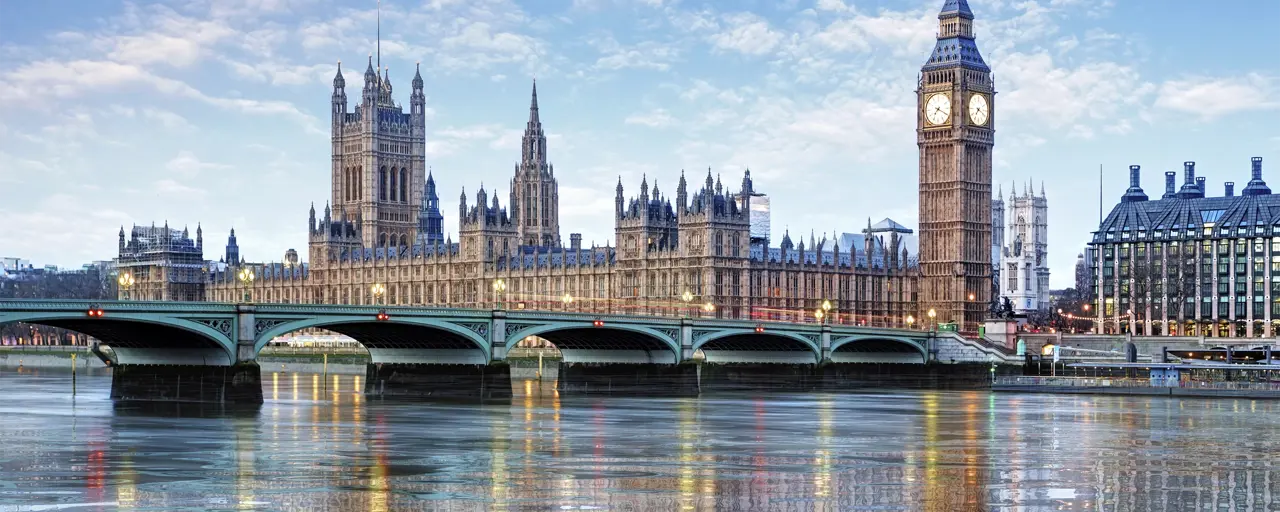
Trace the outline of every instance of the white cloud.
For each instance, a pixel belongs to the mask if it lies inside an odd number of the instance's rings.
[[[161,179],[155,183],[153,188],[156,193],[167,196],[174,197],[181,197],[189,199],[194,199],[203,197],[205,193],[204,190],[191,187],[180,183],[172,179]]]
[[[198,176],[204,171],[231,168],[227,165],[202,161],[189,150],[181,150],[176,156],[168,161],[165,165],[166,169],[187,178],[193,178]]]
[[[631,68],[638,69],[650,69],[664,71],[668,70],[673,62],[678,61],[680,54],[679,49],[673,45],[661,43],[654,41],[646,41],[630,46],[624,46],[611,37],[602,37],[591,40],[591,44],[599,50],[601,54],[594,66],[599,69],[614,70]]]
[[[734,51],[749,55],[761,55],[772,52],[782,40],[783,35],[771,29],[767,20],[755,14],[743,12],[723,16],[727,27],[721,31],[710,36],[710,40],[715,48],[730,51]]]
[[[1155,86],[1143,81],[1136,69],[1111,62],[1092,62],[1073,67],[1059,67],[1049,53],[1043,51],[1033,54],[1015,53],[1007,56],[1000,62],[1002,91],[997,108],[1000,115],[1022,121],[1029,121],[1052,128],[1074,127],[1078,135],[1085,135],[1085,124],[1108,121],[1124,114],[1126,108],[1145,104]]]
[[[639,125],[657,128],[670,126],[676,122],[666,110],[661,108],[645,113],[636,113],[629,116],[624,120],[625,124]]]
[[[144,107],[141,112],[144,118],[150,120],[158,122],[166,129],[178,131],[185,131],[194,130],[195,126],[182,116],[172,112],[152,107]]]
[[[1267,77],[1255,73],[1239,77],[1225,78],[1190,78],[1168,81],[1161,85],[1155,106],[1163,109],[1199,115],[1206,120],[1247,110],[1280,108],[1280,100],[1276,99],[1280,89],[1280,79]]]

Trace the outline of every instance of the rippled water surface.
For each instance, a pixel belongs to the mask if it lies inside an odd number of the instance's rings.
[[[74,400],[69,373],[0,371],[0,510],[679,510],[1269,510],[1280,491],[1277,403],[1265,401],[991,394],[984,392],[932,392],[749,394],[680,399],[558,396],[531,383],[517,383],[515,399],[500,403],[442,403],[368,400],[358,392],[360,377],[268,373],[263,376],[266,404],[255,411],[224,411],[172,405],[145,408],[116,406],[108,399],[109,377],[79,375]]]

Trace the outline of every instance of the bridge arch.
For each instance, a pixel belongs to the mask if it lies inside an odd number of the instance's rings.
[[[89,318],[84,311],[70,312],[45,311],[0,313],[0,324],[21,322],[65,329],[89,335],[111,349],[108,353],[114,364],[187,364],[221,366],[231,366],[236,359],[235,344],[231,337],[236,330],[233,317],[192,319],[173,316],[117,312],[109,312],[103,317]]]
[[[821,350],[817,342],[798,333],[783,331],[756,332],[755,328],[721,329],[698,339],[695,332],[694,350],[702,350],[707,362],[744,363],[799,363],[810,364],[820,362]]]
[[[481,331],[488,333],[488,321],[466,326],[436,318],[391,315],[387,320],[377,320],[367,315],[344,315],[340,316],[320,316],[290,319],[257,319],[261,329],[255,328],[255,353],[261,351],[274,337],[309,328],[320,328],[350,337],[368,350],[374,363],[488,364],[492,357],[489,342]]]
[[[910,338],[885,334],[863,334],[843,337],[831,341],[830,354],[832,362],[877,363],[893,363],[924,364],[928,359],[928,349]]]
[[[548,323],[511,330],[507,338],[507,347],[512,347],[529,336],[537,336],[551,342],[562,354],[563,361],[567,363],[649,363],[672,364],[679,362],[679,329],[673,328],[664,330],[631,324],[609,322],[599,327],[593,325],[593,321],[581,321]]]

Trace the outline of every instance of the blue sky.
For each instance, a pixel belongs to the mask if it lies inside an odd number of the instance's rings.
[[[633,195],[643,174],[671,193],[682,170],[703,177],[708,167],[736,186],[748,166],[758,189],[772,196],[774,235],[853,231],[886,216],[916,226],[915,76],[932,47],[940,0],[755,0],[712,2],[684,0],[383,0],[382,53],[400,101],[407,102],[415,62],[421,62],[428,100],[428,159],[441,189],[447,229],[455,230],[458,192],[497,185],[504,199],[527,111],[530,78],[538,77],[542,117],[561,188],[562,236],[575,231],[601,244],[612,237],[613,188],[619,176]],[[375,0],[194,0],[152,2],[0,1],[0,254],[66,266],[113,257],[119,225],[160,223],[205,228],[207,257],[217,258],[233,225],[247,259],[278,261],[291,246],[304,254],[307,207],[329,198],[328,101],[336,63],[342,61],[353,97],[375,38]],[[1247,182],[1250,156],[1262,156],[1274,188],[1280,180],[1280,83],[1273,32],[1280,1],[972,0],[979,47],[997,78],[995,183],[1044,184],[1050,204],[1049,248],[1053,287],[1070,286],[1073,262],[1097,222],[1098,165],[1105,167],[1107,208],[1124,192],[1128,164],[1143,165],[1143,184],[1150,195],[1161,191],[1164,172],[1193,159],[1219,195],[1224,181]]]

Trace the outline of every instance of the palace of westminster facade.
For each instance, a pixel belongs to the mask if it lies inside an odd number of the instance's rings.
[[[359,104],[348,112],[344,78],[339,68],[332,95],[332,197],[320,213],[311,207],[306,264],[291,250],[282,263],[248,264],[229,249],[223,263],[209,263],[200,300],[349,304],[423,305],[447,307],[561,309],[597,313],[694,314],[728,318],[812,320],[824,301],[830,301],[829,321],[905,327],[910,317],[923,326],[927,310],[936,310],[936,322],[963,322],[962,330],[976,331],[991,296],[991,149],[993,145],[993,82],[973,40],[973,14],[964,0],[947,0],[939,17],[938,41],[918,82],[918,117],[920,225],[917,254],[910,254],[906,228],[878,230],[869,225],[855,243],[823,239],[795,245],[787,234],[777,248],[750,236],[751,200],[758,194],[747,170],[733,192],[708,170],[705,180],[687,180],[682,173],[673,197],[642,181],[637,196],[626,197],[620,180],[615,191],[615,245],[584,248],[577,233],[565,245],[560,235],[558,187],[540,117],[535,83],[522,146],[505,205],[482,187],[473,197],[460,197],[458,241],[444,239],[434,179],[425,172],[425,97],[420,73],[413,78],[408,113],[392,99],[392,84],[369,63]],[[164,286],[138,284],[137,290],[155,290],[135,299],[182,300],[163,291]],[[129,270],[164,280],[164,271]],[[251,269],[253,280],[237,278]]]

